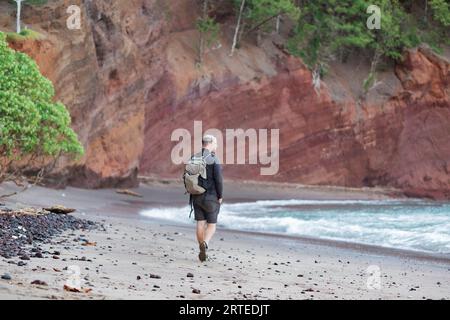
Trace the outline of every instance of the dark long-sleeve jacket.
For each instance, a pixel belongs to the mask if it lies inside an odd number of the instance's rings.
[[[199,178],[199,185],[206,189],[206,195],[215,195],[219,199],[223,198],[223,182],[222,167],[217,157],[207,149],[203,149],[203,155],[205,159],[206,163],[207,179]]]

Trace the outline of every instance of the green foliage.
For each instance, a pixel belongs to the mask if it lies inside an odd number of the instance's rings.
[[[265,28],[269,31],[273,29],[274,25],[273,23],[269,24],[270,20],[273,19],[279,15],[286,15],[293,20],[297,20],[300,15],[300,10],[295,4],[293,0],[247,0],[246,19],[252,24],[250,25],[256,26],[262,23]]]
[[[217,41],[220,30],[220,25],[213,18],[209,17],[204,17],[206,18],[201,18],[197,20],[196,27],[199,32],[202,36],[204,40],[207,47],[210,47],[213,43]]]
[[[25,54],[14,51],[8,47],[4,34],[0,32],[0,157],[17,160],[29,157],[35,158],[44,157],[56,157],[62,154],[81,155],[83,150],[74,131],[70,128],[71,118],[64,105],[53,102],[54,90],[52,83],[41,74],[35,62]]]
[[[430,1],[430,5],[433,10],[433,15],[434,19],[445,27],[450,27],[450,4],[445,0],[428,0]]]
[[[35,31],[30,29],[25,29],[20,32],[21,33],[11,32],[5,33],[7,42],[14,41],[18,42],[16,41],[34,40],[38,40],[43,38],[43,35],[38,32]]]
[[[26,4],[39,5],[43,5],[47,3],[49,1],[47,0],[26,0],[25,2]]]
[[[398,0],[379,0],[378,3],[382,11],[381,21],[382,27],[381,29],[372,31],[373,40],[370,44],[370,48],[377,50],[384,56],[395,60],[399,60],[402,58],[404,49],[416,46],[421,42],[418,35],[417,28],[415,24],[414,17],[406,13],[404,9],[400,4]]]
[[[209,16],[209,11],[211,4],[210,0],[202,0],[203,13],[201,17],[197,19],[196,28],[200,35],[200,38],[198,46],[198,60],[197,62],[200,66],[203,62],[203,59],[207,48],[210,48],[214,42],[216,42],[218,38],[220,30],[220,26],[215,19]]]
[[[292,54],[300,56],[309,67],[315,68],[320,64],[325,64],[328,60],[333,59],[336,54],[345,47],[355,46],[356,47],[364,47],[371,41],[370,36],[365,25],[365,21],[359,18],[366,12],[361,0],[344,0],[340,1],[332,0],[319,0],[308,2],[302,9],[298,24],[295,29],[293,37],[288,41],[288,48]]]
[[[431,23],[427,18],[425,25],[420,29],[424,29],[421,33],[422,38],[424,42],[428,43],[436,52],[441,52],[442,43],[448,46],[450,45],[450,5],[448,0],[429,0],[429,6],[432,8],[431,13],[432,19]]]
[[[427,28],[420,26],[418,16],[407,7],[407,2],[396,0],[316,0],[314,1],[305,1],[292,37],[288,43],[288,49],[292,54],[302,57],[306,64],[313,69],[320,65],[326,65],[329,60],[344,59],[351,51],[359,50],[368,53],[373,52],[373,56],[397,60],[401,59],[404,50],[418,45],[424,42],[435,48],[448,39],[448,28],[450,17],[448,1],[442,0],[429,0],[429,4],[433,9],[433,23]],[[366,23],[369,16],[366,9],[373,4],[379,6],[381,10],[381,29],[369,30]]]
[[[364,92],[367,93],[369,90],[374,84],[376,80],[376,76],[374,72],[371,72],[364,82],[363,85]]]
[[[261,29],[265,29],[266,31],[270,31],[274,29],[274,23],[270,23],[279,15],[285,15],[295,21],[300,17],[300,8],[296,6],[294,0],[246,0],[243,17],[244,21],[243,24],[247,26],[247,29],[253,31]],[[242,0],[234,0],[235,11],[238,15],[242,4]]]
[[[38,5],[43,5],[49,2],[47,1],[49,0],[23,0],[23,4]],[[15,4],[17,3],[13,0],[9,0],[10,3]]]

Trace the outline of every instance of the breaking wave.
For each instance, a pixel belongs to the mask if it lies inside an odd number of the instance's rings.
[[[380,200],[366,201],[350,200],[346,201],[332,200],[285,200],[281,201],[260,201],[244,203],[226,204],[222,207],[219,222],[221,226],[230,229],[298,236],[305,236],[324,239],[336,240],[395,248],[438,253],[450,254],[450,204],[421,201]],[[141,215],[149,218],[166,220],[181,223],[193,223],[188,219],[190,208],[154,208],[142,211]]]

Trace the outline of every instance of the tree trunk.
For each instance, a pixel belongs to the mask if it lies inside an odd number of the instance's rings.
[[[245,6],[246,0],[242,0],[239,14],[234,36],[231,50],[230,55],[231,56],[233,56],[237,45],[238,44],[240,27],[243,13]]]
[[[17,21],[16,31],[17,33],[21,33],[21,5],[23,0],[15,0],[17,4],[17,8],[16,23]]]
[[[377,85],[377,80],[376,75],[379,63],[382,56],[381,50],[378,48],[376,48],[375,51],[371,64],[370,72],[367,78],[364,82],[364,92],[362,97],[365,99],[369,91]]]
[[[371,70],[370,72],[374,74],[377,71],[378,65],[382,55],[381,52],[381,50],[377,48],[378,49],[375,49],[374,57],[373,57],[371,65]]]
[[[317,64],[312,72],[312,79],[313,87],[317,95],[320,96],[321,90],[321,64]]]
[[[199,47],[198,58],[198,62],[200,65],[203,64],[204,48],[204,36],[202,35],[200,35]]]
[[[280,14],[277,18],[276,23],[276,33],[279,34],[280,34],[281,20],[281,16]]]
[[[428,21],[428,0],[425,0],[425,8],[424,12],[425,10],[424,16],[424,20],[426,24]]]
[[[200,65],[203,64],[203,60],[205,48],[205,35],[201,32],[200,31],[199,50],[198,62]],[[209,0],[204,0],[203,2],[202,19],[205,20],[207,16],[208,12],[208,4]]]

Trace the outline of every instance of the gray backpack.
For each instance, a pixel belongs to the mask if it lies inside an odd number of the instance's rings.
[[[207,191],[199,185],[199,178],[207,179],[206,160],[211,154],[208,154],[205,158],[203,154],[198,154],[193,156],[186,165],[184,174],[183,178],[186,190],[188,194],[195,195],[200,195],[205,193]]]

